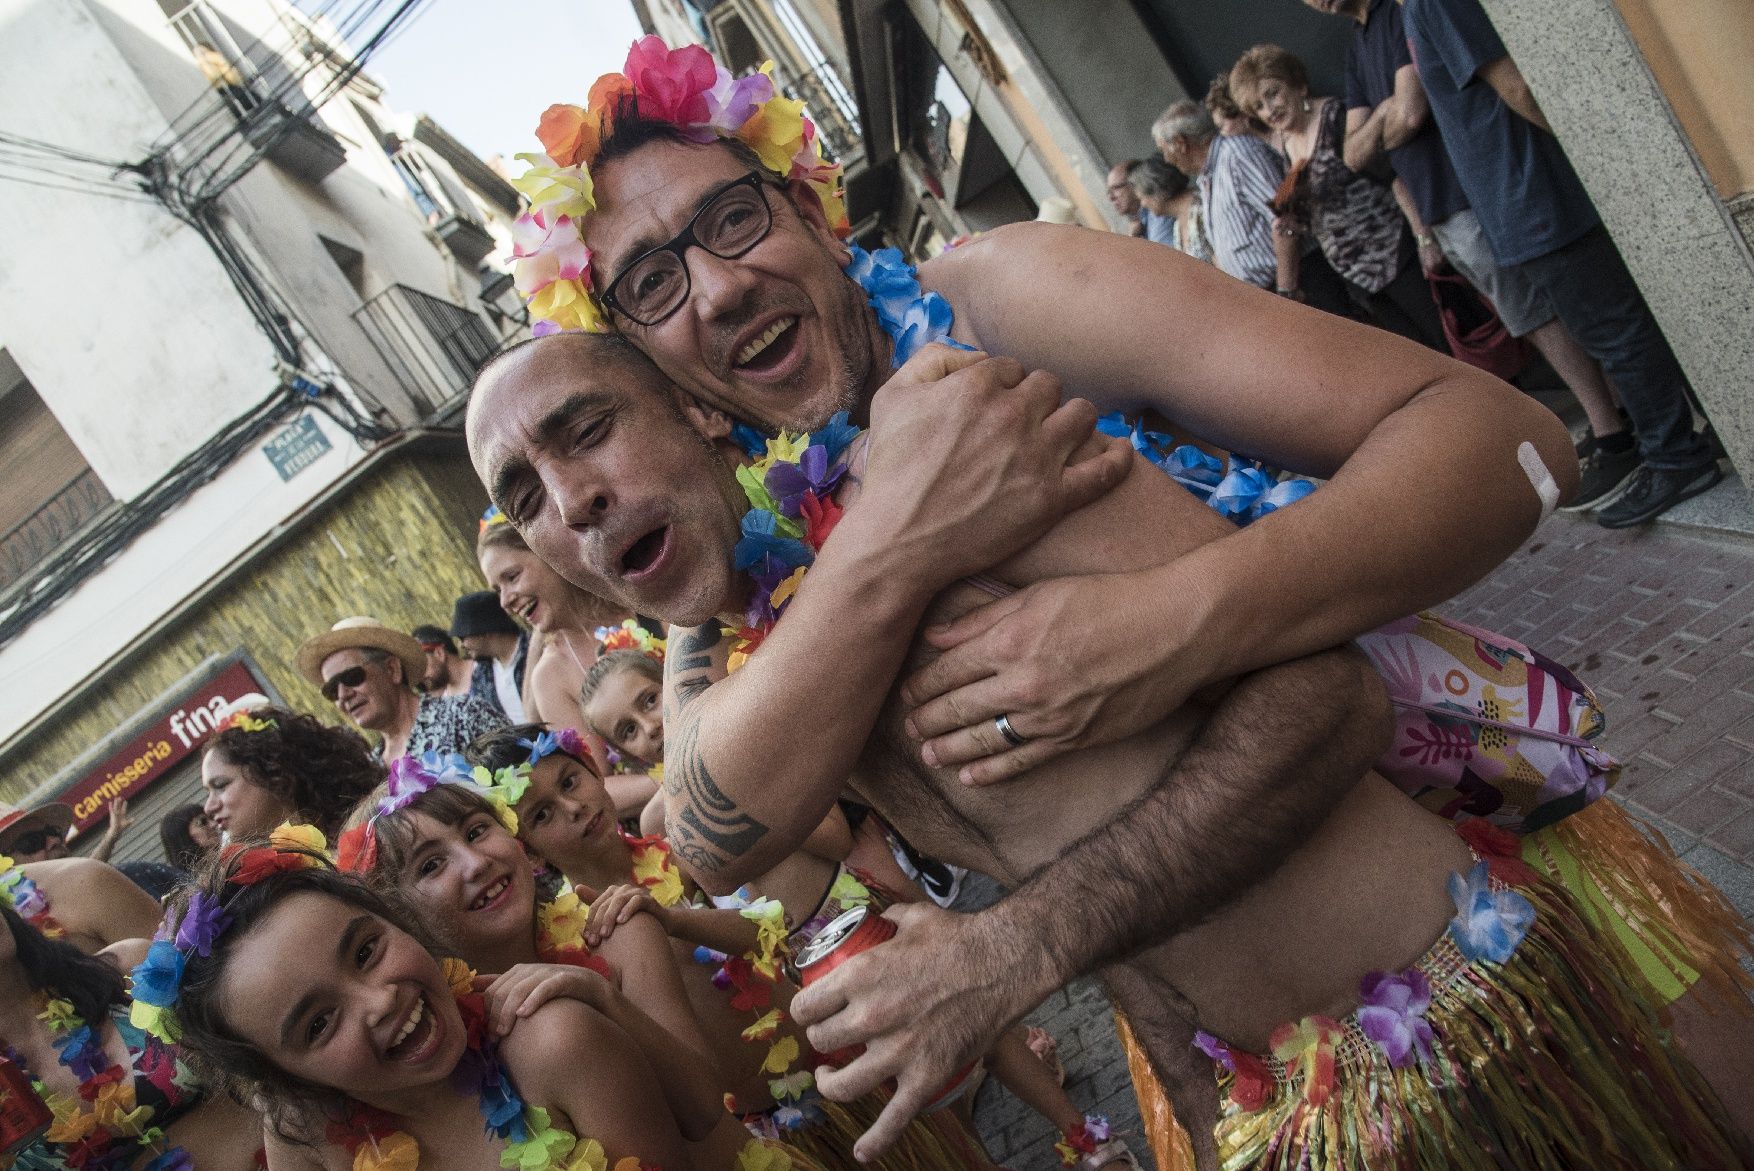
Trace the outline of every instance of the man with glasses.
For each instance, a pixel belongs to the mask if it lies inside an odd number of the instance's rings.
[[[413,685],[426,671],[426,655],[417,641],[366,616],[338,621],[330,630],[303,643],[297,654],[297,668],[351,723],[383,737],[377,751],[386,760],[427,751],[457,752],[482,734],[506,726],[505,717],[473,693],[454,696],[420,695]]]
[[[942,656],[901,688],[907,731],[927,765],[964,769],[965,782],[1001,781],[1073,751],[1109,743],[1157,724],[1203,686],[1326,647],[1446,597],[1493,567],[1574,482],[1568,437],[1550,414],[1495,380],[1399,339],[1276,299],[1168,250],[1052,224],[1003,227],[922,267],[920,285],[949,299],[956,340],[1059,375],[1065,391],[1110,408],[1154,408],[1199,437],[1331,480],[1309,500],[1146,570],[1044,579],[930,634]],[[1039,425],[993,435],[968,402],[1022,376],[1010,361],[967,366],[937,388],[894,394],[891,345],[846,268],[852,261],[807,181],[783,182],[737,141],[700,142],[621,114],[590,165],[595,201],[581,225],[607,321],[694,399],[762,430],[817,428],[840,408],[871,424],[870,450],[882,456],[887,431],[936,408],[953,442],[911,451],[901,473],[926,485],[944,482],[938,466],[1003,465]],[[691,810],[698,823],[737,828],[795,765],[851,759],[870,728],[847,714],[888,693],[914,630],[911,621],[873,628],[874,600],[894,595],[881,558],[806,582],[786,620],[739,673],[725,676],[717,623],[676,638],[672,751],[688,744],[716,804]],[[904,928],[881,954],[882,985],[843,986],[886,1043],[945,1073],[970,1025],[1013,992],[974,963],[933,963],[933,955],[977,956],[988,942],[964,937],[935,952]],[[1152,927],[1168,932],[1210,911],[1213,891],[1239,892],[1320,824],[1333,798],[1304,783],[1271,790],[1272,824],[1293,829],[1200,860],[1202,893],[1163,883]],[[621,574],[660,573],[681,551],[644,533],[617,554]],[[902,527],[938,531],[967,501],[920,490]],[[736,885],[756,835],[734,834],[715,844],[715,885]],[[763,677],[808,694],[837,718],[806,720],[760,694]],[[1264,824],[1240,787],[1204,811],[1215,827]],[[513,483],[488,483],[515,523],[545,503]],[[713,228],[750,222],[719,209],[726,198],[746,209],[761,230],[717,235]],[[1191,825],[1164,840],[1202,840]],[[784,745],[767,759],[747,745]],[[865,491],[884,474],[874,457]]]

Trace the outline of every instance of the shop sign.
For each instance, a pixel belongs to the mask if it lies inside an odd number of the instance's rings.
[[[107,819],[107,806],[115,798],[131,798],[148,788],[198,749],[237,700],[267,690],[244,662],[230,664],[162,711],[142,730],[55,798],[73,808],[74,836]]]

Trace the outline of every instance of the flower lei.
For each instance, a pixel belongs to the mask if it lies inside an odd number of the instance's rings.
[[[537,953],[543,962],[586,968],[613,980],[613,972],[605,960],[591,952],[584,939],[589,909],[569,886],[553,899],[537,906]]]
[[[142,1171],[192,1171],[193,1161],[183,1147],[164,1148],[164,1130],[153,1125],[154,1107],[137,1103],[134,1081],[128,1068],[109,1062],[99,1037],[67,999],[38,995],[36,1017],[47,1025],[60,1064],[69,1069],[81,1083],[75,1096],[57,1093],[29,1071],[20,1055],[8,1045],[6,1054],[29,1078],[34,1089],[50,1110],[54,1119],[43,1141],[73,1147],[57,1165],[96,1169],[130,1167],[140,1147],[158,1152]]]
[[[1063,1132],[1062,1138],[1056,1142],[1054,1149],[1059,1156],[1063,1167],[1075,1167],[1083,1157],[1093,1153],[1112,1136],[1112,1130],[1108,1118],[1100,1115],[1086,1115],[1074,1129]]]
[[[607,626],[595,629],[593,633],[600,646],[602,655],[622,650],[637,650],[660,663],[664,661],[666,640],[651,633],[633,619],[626,619],[618,626]]]
[[[783,907],[772,899],[749,900],[747,888],[732,896],[741,915],[757,924],[757,947],[742,956],[730,956],[703,946],[695,948],[695,962],[718,967],[711,980],[717,989],[729,993],[732,1010],[761,1013],[741,1034],[746,1042],[772,1041],[761,1068],[775,1077],[769,1083],[770,1094],[783,1105],[772,1117],[783,1129],[795,1129],[815,1121],[816,1114],[806,1106],[815,1084],[809,1070],[790,1071],[802,1054],[795,1036],[775,1036],[787,1018],[783,1010],[772,1006],[772,986],[779,977],[787,931]],[[631,852],[633,881],[649,891],[654,901],[667,908],[683,902],[687,894],[681,871],[672,860],[669,843],[660,835],[637,837],[622,835]],[[728,1098],[726,1108],[736,1113],[735,1103]]]
[[[49,901],[38,884],[24,874],[22,869],[11,857],[0,855],[0,894],[19,915],[48,938],[61,938],[66,931],[51,914]]]
[[[251,715],[249,709],[238,709],[220,722],[214,730],[215,734],[234,728],[247,733],[255,733],[277,728],[277,721],[270,719],[261,719]]]
[[[754,584],[742,629],[731,632],[735,638],[728,666],[734,672],[762,641],[792,598],[805,572],[843,514],[832,494],[846,472],[850,445],[860,432],[841,411],[824,428],[806,435],[782,434],[766,441],[762,458],[737,470],[737,478],[751,506],[740,522],[742,536],[734,548],[735,567],[749,575]]]
[[[1309,480],[1294,478],[1276,482],[1259,462],[1231,455],[1227,472],[1224,462],[1190,443],[1171,447],[1175,440],[1167,433],[1146,429],[1142,421],[1130,420],[1121,412],[1113,412],[1100,418],[1096,428],[1105,435],[1128,439],[1136,451],[1220,514],[1242,527],[1315,491],[1316,485]]]
[[[528,300],[536,336],[568,329],[604,332],[610,329],[591,276],[591,253],[581,237],[584,218],[596,208],[590,168],[623,111],[631,107],[640,118],[671,123],[692,141],[705,144],[724,139],[740,141],[753,150],[766,168],[784,180],[806,182],[821,202],[828,223],[839,233],[847,228],[839,165],[824,158],[820,139],[803,102],[780,96],[773,81],[771,61],[749,76],[734,78],[699,45],[671,49],[657,36],[646,36],[632,45],[622,73],[604,74],[589,89],[586,106],[555,104],[545,110],[535,133],[547,152],[516,155],[530,167],[512,184],[530,200],[530,210],[514,224],[514,284]]]
[[[500,1166],[525,1171],[608,1171],[601,1145],[593,1140],[581,1142],[572,1134],[552,1124],[548,1111],[525,1102],[497,1059],[497,1042],[488,1035],[485,997],[474,989],[475,972],[460,959],[445,958],[442,969],[463,1020],[469,1047],[450,1080],[459,1093],[475,1095],[487,1130],[505,1144]],[[417,1171],[420,1151],[417,1141],[400,1127],[393,1115],[361,1103],[354,1103],[343,1121],[327,1126],[326,1138],[352,1155],[354,1171]],[[638,1159],[625,1159],[617,1163],[615,1171],[639,1171]]]
[[[1510,876],[1526,876],[1508,833],[1501,839],[1470,840],[1481,857],[1467,875],[1450,874],[1447,888],[1458,910],[1445,934],[1464,961],[1501,964],[1509,960],[1525,938],[1537,912],[1527,897],[1505,885]],[[1360,980],[1360,1005],[1354,1014],[1361,1033],[1383,1050],[1391,1069],[1432,1062],[1437,1038],[1426,1016],[1432,1004],[1432,986],[1429,974],[1416,964],[1401,972],[1371,971]],[[1303,1096],[1312,1106],[1322,1105],[1334,1087],[1336,1047],[1345,1026],[1321,1015],[1280,1026],[1269,1039],[1273,1056],[1301,1075]],[[1244,1112],[1258,1110],[1271,1098],[1275,1078],[1264,1061],[1201,1031],[1195,1034],[1195,1047],[1236,1076],[1228,1094],[1232,1103]],[[1487,853],[1496,846],[1509,848],[1505,855]]]

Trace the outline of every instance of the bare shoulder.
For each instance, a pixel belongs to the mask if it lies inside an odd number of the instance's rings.
[[[617,1027],[604,1014],[579,1001],[556,997],[519,1022],[501,1042],[500,1052],[514,1078],[532,1100],[551,1100],[564,1096],[569,1085],[578,1080],[587,1067],[600,1075],[614,1076],[614,1069],[599,1061],[585,1061],[586,1055],[600,1055],[607,1049],[613,1049],[620,1039]]]
[[[21,870],[42,888],[60,916],[76,906],[145,915],[152,922],[157,922],[158,908],[156,901],[111,864],[90,858],[72,857],[27,864]],[[151,935],[151,922],[144,934]]]

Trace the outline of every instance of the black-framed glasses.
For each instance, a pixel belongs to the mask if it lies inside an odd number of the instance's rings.
[[[323,696],[332,703],[336,700],[341,687],[358,688],[367,678],[367,668],[362,665],[357,665],[339,672],[323,682],[321,689]]]
[[[765,191],[769,179],[758,173],[751,173],[721,189],[706,202],[673,240],[638,256],[609,283],[603,295],[603,303],[641,326],[654,326],[675,312],[688,297],[692,285],[684,254],[695,245],[719,259],[738,259],[763,240],[772,226],[772,215]]]

